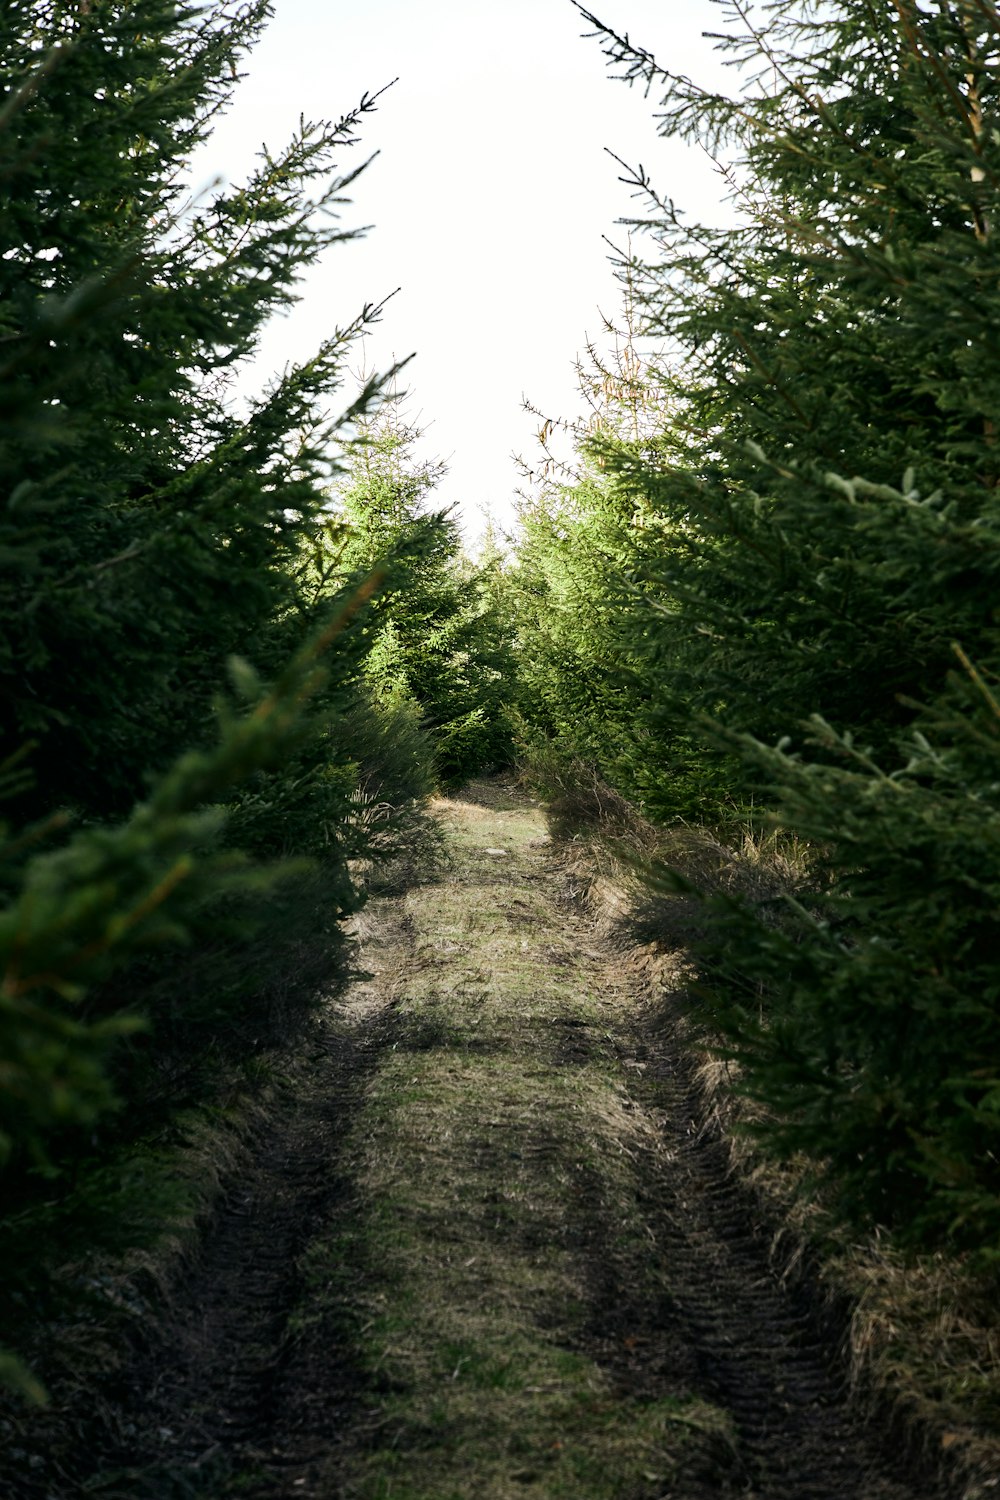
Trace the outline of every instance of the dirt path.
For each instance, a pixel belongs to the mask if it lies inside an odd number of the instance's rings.
[[[364,917],[362,958],[371,976],[321,1017],[312,1051],[296,1071],[284,1111],[260,1139],[254,1170],[237,1184],[189,1284],[179,1292],[164,1343],[134,1366],[128,1389],[110,1396],[101,1442],[74,1467],[26,1479],[21,1495],[39,1500],[256,1497],[334,1500],[695,1500],[731,1496],[786,1500],[932,1500],[846,1412],[833,1358],[803,1305],[774,1279],[718,1146],[702,1134],[685,1070],[644,1024],[641,997],[617,954],[601,949],[563,891],[536,809],[491,783],[440,805],[451,861],[435,881],[371,905]]]

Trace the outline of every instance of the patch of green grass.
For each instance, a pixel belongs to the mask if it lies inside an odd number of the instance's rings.
[[[400,1493],[422,1500],[443,1500],[452,1494],[466,1500],[481,1496],[496,1500],[514,1493],[570,1500],[618,1500],[623,1495],[658,1495],[680,1470],[692,1447],[714,1448],[720,1456],[732,1448],[732,1433],[716,1411],[700,1402],[672,1400],[626,1404],[604,1389],[558,1391],[545,1400],[528,1401],[491,1386],[484,1390],[490,1401],[436,1401],[416,1420],[409,1404],[398,1403],[389,1420],[391,1442],[368,1458],[359,1477],[358,1493],[366,1497]]]

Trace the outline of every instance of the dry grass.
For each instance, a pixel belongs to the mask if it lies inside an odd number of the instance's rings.
[[[735,822],[727,829],[712,829],[679,821],[669,827],[655,825],[586,763],[578,760],[565,765],[543,756],[539,764],[530,764],[523,773],[524,783],[544,790],[546,822],[559,849],[570,893],[586,906],[606,937],[632,947],[647,945],[660,953],[679,951],[705,935],[708,918],[704,902],[695,894],[739,896],[757,906],[766,919],[769,907],[778,915],[785,895],[800,896],[807,891],[815,863],[815,850],[794,835],[776,828],[762,829]]]

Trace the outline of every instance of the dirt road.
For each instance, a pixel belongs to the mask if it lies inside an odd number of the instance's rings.
[[[648,1027],[647,1003],[620,955],[601,945],[567,896],[537,811],[515,792],[489,782],[439,805],[448,859],[433,881],[369,905],[359,934],[368,978],[319,1016],[309,1052],[292,1067],[284,1104],[258,1139],[254,1167],[237,1182],[187,1284],[178,1290],[162,1342],[136,1360],[124,1388],[106,1394],[99,1435],[75,1459],[36,1463],[16,1500],[284,1497],[336,1500],[701,1500],[728,1496],[780,1500],[932,1500],[846,1408],[836,1360],[805,1306],[776,1280],[718,1144],[699,1130],[697,1104],[665,1033]]]

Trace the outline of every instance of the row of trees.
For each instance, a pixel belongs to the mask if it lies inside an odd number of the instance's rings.
[[[505,601],[501,553],[489,532],[474,563],[464,554],[457,522],[451,515],[431,513],[434,488],[444,474],[443,466],[416,456],[417,433],[396,410],[388,410],[373,427],[363,424],[363,441],[348,476],[337,492],[337,512],[347,527],[342,565],[363,575],[385,557],[395,558],[391,584],[376,610],[375,632],[365,669],[366,681],[378,704],[413,704],[431,738],[437,779],[444,786],[457,785],[483,767],[505,764],[512,756],[510,714],[514,678],[513,622]]]
[[[826,1171],[831,1199],[853,1221],[889,1225],[909,1244],[996,1245],[1000,1226],[1000,703],[997,317],[1000,16],[991,0],[901,0],[893,6],[775,0],[759,25],[743,4],[727,4],[726,46],[743,68],[739,98],[706,94],[588,14],[621,77],[662,93],[662,130],[703,144],[730,181],[737,225],[724,231],[688,223],[642,174],[633,178],[647,253],[622,263],[634,324],[663,352],[641,358],[626,326],[616,357],[593,369],[594,417],[577,435],[578,473],[542,484],[525,508],[519,575],[534,728],[565,754],[585,757],[657,819],[727,820],[763,804],[813,851],[808,894],[756,905],[723,901],[704,952],[706,1017],[767,1112],[765,1136],[777,1150],[807,1152]]]
[[[186,186],[189,160],[230,98],[242,59],[267,20],[268,0],[11,0],[0,19],[0,195],[0,620],[0,788],[4,801],[0,938],[0,1162],[4,1191],[5,1326],[10,1328],[40,1265],[38,1224],[53,1241],[61,1203],[69,1214],[89,1171],[119,1203],[106,1163],[208,1086],[209,1064],[260,1044],[319,983],[345,973],[339,922],[362,898],[354,872],[407,846],[430,788],[504,756],[508,734],[496,686],[508,650],[492,605],[492,571],[464,560],[453,520],[431,512],[437,471],[420,467],[387,393],[391,371],[340,397],[357,337],[380,313],[372,306],[253,398],[238,399],[234,385],[270,316],[293,303],[300,275],[335,242],[353,236],[338,217],[360,165],[351,163],[372,97],[337,122],[303,122],[284,150],[262,153],[249,181],[192,201]]]

